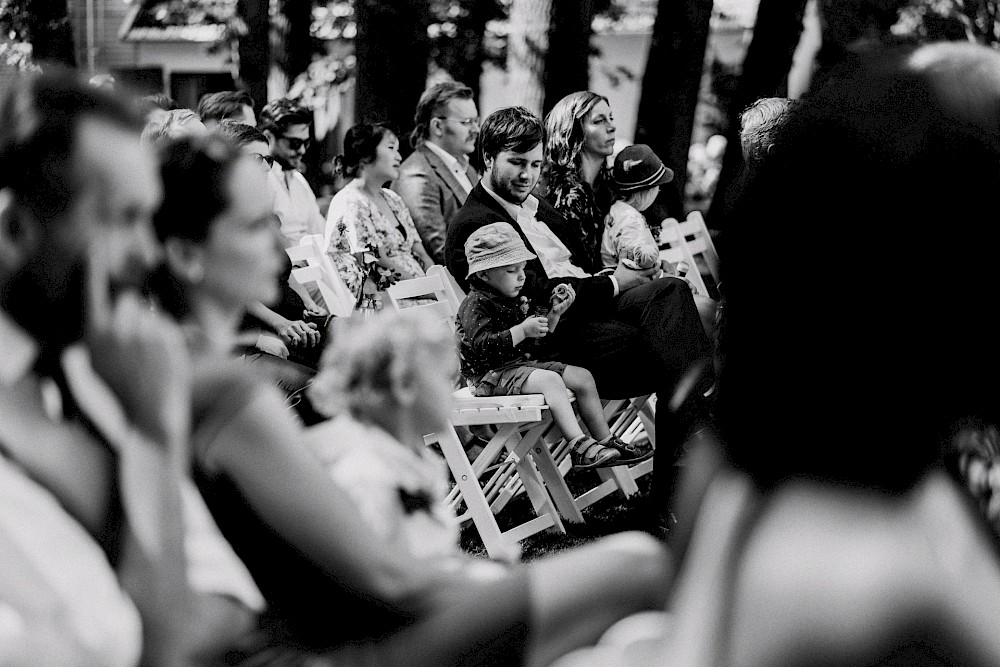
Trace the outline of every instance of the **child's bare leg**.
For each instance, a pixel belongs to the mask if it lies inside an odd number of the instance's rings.
[[[613,448],[597,444],[595,440],[586,436],[580,427],[566,391],[567,387],[561,375],[555,371],[536,369],[529,376],[521,388],[526,392],[543,394],[552,413],[553,419],[568,441],[573,453],[573,465],[578,468],[588,468],[601,467],[611,464],[620,457],[620,452]]]
[[[603,412],[603,409],[593,376],[587,369],[578,366],[568,365],[563,374],[562,378],[566,386],[575,393],[578,407],[582,418],[590,432],[591,436],[600,441],[605,441],[610,434],[609,428]]]
[[[591,434],[600,445],[613,448],[620,453],[619,463],[629,463],[641,461],[650,458],[653,454],[653,445],[649,442],[627,443],[612,435],[607,423],[593,376],[586,368],[568,365],[563,375],[566,386],[575,392],[580,413]]]
[[[567,386],[560,375],[555,371],[540,369],[536,369],[528,377],[521,388],[524,393],[538,393],[543,394],[548,405],[554,421],[568,440],[573,441],[584,435],[578,423],[566,391]]]

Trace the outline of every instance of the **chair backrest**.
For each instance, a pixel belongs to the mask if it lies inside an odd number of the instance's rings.
[[[344,282],[332,261],[325,253],[322,234],[314,234],[301,237],[299,244],[285,249],[293,264],[306,264],[306,266],[292,269],[292,278],[305,287],[314,286],[321,296],[328,311],[337,317],[349,317],[354,311],[356,298]]]
[[[428,276],[437,275],[441,276],[445,283],[446,293],[449,299],[452,303],[456,312],[459,306],[466,295],[465,291],[461,288],[446,266],[437,264],[433,264],[426,272]]]
[[[696,210],[690,212],[686,219],[678,223],[680,230],[683,234],[691,254],[697,260],[701,260],[697,266],[705,266],[715,282],[719,283],[719,258],[712,237],[700,212]]]
[[[660,258],[674,264],[684,262],[688,267],[688,271],[685,277],[695,288],[699,295],[710,297],[708,289],[700,273],[699,266],[689,245],[686,241],[679,222],[673,218],[666,218],[661,225],[661,232],[659,241],[660,247]]]
[[[457,310],[457,304],[454,293],[447,281],[446,277],[435,271],[424,276],[400,281],[390,286],[386,290],[389,305],[396,310],[415,308],[424,309],[447,321],[450,327],[454,328],[454,321]]]

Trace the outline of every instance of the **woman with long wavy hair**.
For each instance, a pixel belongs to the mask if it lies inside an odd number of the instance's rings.
[[[556,209],[577,226],[586,248],[592,265],[581,268],[596,274],[601,268],[600,247],[604,226],[604,220],[617,196],[607,159],[614,151],[616,129],[613,115],[606,97],[589,91],[577,91],[559,100],[545,118],[546,142],[545,149],[546,159],[542,179],[542,193]]]

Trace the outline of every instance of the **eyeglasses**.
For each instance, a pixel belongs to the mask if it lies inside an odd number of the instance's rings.
[[[273,167],[274,161],[274,157],[270,155],[265,155],[257,153],[253,153],[253,157],[263,164],[269,169]]]
[[[435,118],[447,120],[452,120],[467,128],[478,127],[480,126],[480,119],[477,117],[463,119],[451,117],[440,117]]]
[[[287,142],[289,149],[293,151],[297,151],[304,146],[307,150],[311,143],[311,138],[300,138],[283,136],[282,139]]]

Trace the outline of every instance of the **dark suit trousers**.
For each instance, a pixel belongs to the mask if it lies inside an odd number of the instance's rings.
[[[656,392],[658,400],[656,416],[657,442],[654,485],[660,487],[672,485],[672,467],[691,426],[694,414],[690,408],[691,399],[676,413],[669,409],[670,400],[684,375],[690,372],[700,374],[690,394],[696,399],[714,383],[711,345],[706,335],[688,285],[674,278],[662,278],[625,291],[616,297],[614,311],[593,316],[585,312],[573,312],[573,306],[546,343],[557,360],[587,368],[594,375],[601,398],[625,398]],[[658,496],[670,496],[667,488],[656,491]]]

